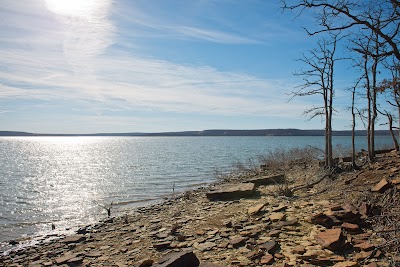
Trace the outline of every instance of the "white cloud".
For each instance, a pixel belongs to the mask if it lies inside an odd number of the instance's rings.
[[[182,64],[137,56],[130,51],[114,51],[113,56],[107,53],[108,47],[117,41],[115,35],[116,29],[108,16],[111,1],[103,1],[89,21],[81,17],[74,17],[51,13],[45,10],[43,2],[38,1],[31,14],[26,14],[19,1],[9,1],[13,6],[8,8],[21,15],[15,17],[9,16],[10,20],[14,19],[28,35],[18,34],[0,37],[0,82],[0,99],[32,99],[46,101],[62,101],[66,103],[84,105],[87,110],[104,117],[107,112],[122,110],[133,112],[140,111],[172,112],[179,114],[194,113],[198,114],[231,116],[235,115],[247,115],[265,117],[295,117],[302,113],[306,105],[300,101],[287,103],[288,97],[285,93],[294,85],[284,81],[268,80],[242,73],[222,71],[209,66]],[[161,26],[155,22],[138,19],[142,24],[155,29],[161,32],[165,30],[186,37],[224,43],[251,43],[257,40],[228,33],[189,26],[166,24]],[[6,28],[11,35],[13,27],[11,21]],[[46,21],[44,29],[39,27]],[[125,121],[121,118],[115,121]]]
[[[20,72],[0,72],[0,79],[6,82],[1,86],[0,97],[16,97],[41,99],[66,99],[70,101],[91,99],[103,102],[115,103],[121,107],[121,102],[114,99],[124,100],[123,104],[132,109],[148,109],[175,112],[182,112],[213,113],[229,115],[240,114],[267,115],[290,115],[304,107],[292,103],[286,104],[287,98],[285,92],[291,85],[278,81],[267,81],[249,75],[229,72],[222,72],[210,67],[181,65],[161,60],[153,60],[135,57],[117,56],[109,57],[105,55],[93,58],[88,63],[93,72],[75,72],[67,69],[68,64],[57,63],[56,54],[42,54],[30,55],[30,60],[24,60],[25,56],[12,53],[0,54],[3,63],[14,69],[24,70]],[[39,69],[36,62],[41,62]]]

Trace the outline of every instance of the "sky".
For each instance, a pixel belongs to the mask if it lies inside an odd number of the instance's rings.
[[[279,1],[249,0],[151,0],[31,0],[27,1],[2,0],[0,14],[0,130],[24,131],[38,133],[105,133],[128,132],[157,132],[214,129],[265,129],[280,128],[323,129],[324,123],[320,117],[309,121],[303,114],[304,110],[322,103],[319,97],[300,97],[291,99],[290,93],[303,81],[292,74],[301,67],[296,59],[315,46],[318,37],[309,37],[301,26],[312,27],[313,19],[308,16],[297,17],[292,13],[282,13]],[[348,69],[343,66],[338,72],[335,100],[339,111],[334,118],[333,129],[350,129],[351,122],[347,108],[350,104],[350,94],[345,90],[351,79]]]

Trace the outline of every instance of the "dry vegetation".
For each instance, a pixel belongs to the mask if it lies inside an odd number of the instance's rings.
[[[335,151],[337,166],[331,170],[321,167],[320,163],[323,156],[323,151],[309,146],[304,148],[297,148],[289,150],[279,149],[272,151],[266,155],[260,156],[258,164],[253,163],[249,164],[237,163],[231,172],[222,174],[216,172],[216,177],[228,181],[241,181],[252,176],[268,175],[284,172],[286,178],[285,182],[276,186],[270,191],[271,195],[290,198],[302,198],[306,199],[312,197],[316,200],[328,199],[334,202],[341,203],[348,202],[357,205],[362,202],[367,202],[373,213],[368,220],[369,226],[376,232],[376,237],[382,241],[378,248],[385,251],[393,266],[400,261],[400,189],[395,186],[381,194],[371,192],[371,187],[383,178],[396,182],[400,177],[400,156],[394,151],[382,150],[377,152],[377,155],[373,162],[369,161],[366,151],[360,152],[356,159],[358,169],[353,169],[349,163],[342,160],[349,152],[344,146],[337,146]]]

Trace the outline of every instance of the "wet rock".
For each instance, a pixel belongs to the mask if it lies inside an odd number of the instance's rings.
[[[225,185],[218,189],[217,190],[209,191],[206,195],[209,200],[224,200],[240,198],[250,197],[254,195],[255,189],[255,184],[253,183],[240,183],[242,184],[230,185]]]
[[[329,229],[325,231],[318,234],[316,238],[316,240],[322,247],[327,248],[331,250],[336,250],[340,249],[344,246],[345,242],[344,235],[343,237],[341,229],[337,228],[338,229]]]

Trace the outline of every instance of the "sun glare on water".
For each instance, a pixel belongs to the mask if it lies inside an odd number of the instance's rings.
[[[47,8],[51,11],[59,15],[78,17],[89,17],[95,12],[99,5],[98,1],[94,0],[45,0]]]

